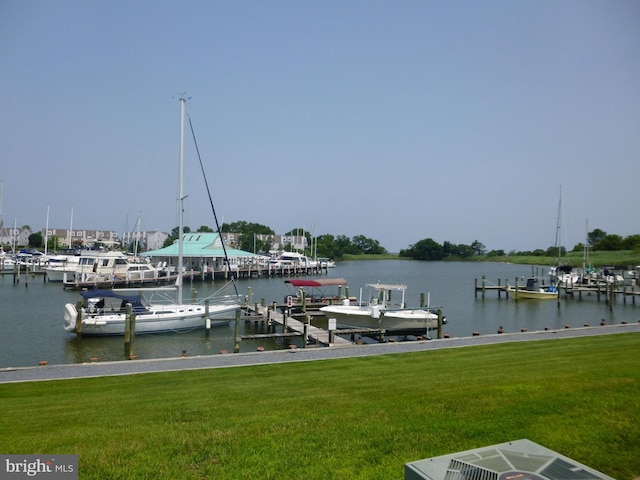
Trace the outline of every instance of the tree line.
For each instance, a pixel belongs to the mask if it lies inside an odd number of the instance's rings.
[[[545,249],[537,249],[529,251],[520,251],[488,250],[480,241],[474,240],[470,245],[454,243],[447,241],[440,244],[430,237],[419,241],[405,249],[401,249],[398,256],[418,260],[461,260],[482,257],[527,256],[545,256],[550,257],[567,254],[566,246],[551,246]],[[347,255],[380,255],[389,253],[377,240],[359,234],[350,238],[344,235],[325,234],[314,237],[302,228],[294,228],[283,235],[302,235],[306,237],[309,247],[306,252],[299,252],[314,256],[339,259]],[[243,221],[237,221],[221,225],[222,231],[240,234],[235,247],[246,251],[265,254],[272,250],[275,233],[273,229],[265,225]],[[600,229],[595,229],[587,234],[586,243],[578,243],[572,248],[571,252],[581,252],[587,247],[592,251],[640,250],[640,233],[625,237],[615,234],[610,234]],[[41,248],[44,244],[41,232],[35,232],[29,236],[29,247]],[[179,228],[175,227],[163,245],[171,245],[178,237]],[[194,232],[215,232],[210,226],[202,225]],[[280,245],[283,250],[292,251],[293,245]],[[53,239],[49,238],[49,248],[54,248]],[[260,234],[265,235],[266,239],[262,240],[255,238]],[[190,227],[184,226],[185,233],[191,232]]]
[[[344,235],[337,235],[325,234],[314,237],[307,231],[302,228],[294,228],[283,234],[287,236],[300,235],[306,237],[308,248],[306,252],[301,252],[312,256],[338,259],[348,255],[364,255],[387,254],[387,250],[380,245],[379,241],[362,235],[357,235],[351,238]],[[233,246],[241,250],[252,252],[258,254],[266,254],[273,249],[273,238],[276,234],[272,228],[261,224],[242,221],[221,224],[221,231],[238,234],[237,243]],[[164,246],[171,245],[178,237],[179,228],[175,227],[165,241]],[[209,226],[201,226],[195,232],[214,232]],[[282,251],[291,251],[294,247],[290,244],[280,245]],[[183,231],[187,233],[191,232],[190,228],[185,226]],[[255,235],[263,235],[266,239],[259,239]]]
[[[546,249],[537,249],[530,251],[520,251],[512,250],[508,254],[503,250],[495,250],[487,251],[484,245],[476,240],[470,245],[457,245],[445,241],[442,245],[430,238],[420,241],[399,253],[400,257],[406,257],[418,260],[444,260],[467,259],[473,257],[481,257],[526,256],[543,256],[552,257],[567,254],[566,246],[551,246]],[[586,243],[577,243],[571,251],[576,252],[581,252],[587,247],[593,251],[640,250],[640,233],[624,237],[614,234],[608,234],[599,228],[588,233]]]
[[[484,244],[475,239],[470,245],[458,244],[447,241],[440,244],[431,238],[426,238],[400,251],[398,256],[418,260],[462,260],[481,257],[528,256],[555,256],[567,254],[566,246],[551,246],[546,249],[537,249],[529,251],[520,251],[512,250],[507,253],[503,249],[487,250]],[[344,235],[325,234],[314,237],[302,228],[294,228],[283,235],[304,235],[307,239],[308,251],[299,253],[335,259],[339,259],[347,255],[377,255],[390,253],[376,240],[360,234],[350,238]],[[272,237],[276,234],[273,229],[265,225],[243,221],[237,221],[221,225],[222,231],[240,234],[235,248],[256,253],[268,253],[273,247]],[[609,234],[600,229],[595,229],[587,234],[587,246],[593,251],[640,250],[640,233],[624,237],[614,234]],[[178,236],[178,227],[175,227],[164,245],[170,245]],[[577,243],[571,251],[584,251],[585,243]],[[200,226],[196,232],[214,232],[209,226]],[[282,250],[291,251],[292,245],[280,245]],[[265,235],[267,239],[261,240],[256,238],[255,235]],[[184,232],[190,232],[189,227],[184,227]]]

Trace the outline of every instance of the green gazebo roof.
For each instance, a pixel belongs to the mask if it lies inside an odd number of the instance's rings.
[[[224,257],[224,250],[222,246],[222,242],[218,233],[205,233],[201,232],[191,233],[183,233],[183,257]],[[179,257],[179,245],[177,241],[171,245],[160,249],[145,252],[141,255],[153,257]],[[228,257],[252,257],[257,255],[253,253],[233,248],[226,246],[226,252]]]

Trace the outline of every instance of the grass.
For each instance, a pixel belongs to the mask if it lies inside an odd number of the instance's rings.
[[[625,250],[621,251],[598,251],[590,252],[590,264],[595,267],[612,266],[620,268],[634,267],[640,264],[640,251],[634,250]],[[558,260],[557,257],[537,256],[505,256],[485,259],[493,261],[497,260],[520,264],[545,265],[556,265]],[[562,257],[562,262],[577,267],[582,267],[583,261],[583,252],[570,252]]]
[[[80,479],[240,479],[244,478],[357,479],[403,479],[406,462],[526,437],[620,480],[640,477],[640,416],[637,411],[640,394],[640,334],[630,333],[608,336],[495,345],[362,358],[89,379],[0,385],[0,453],[78,454]]]
[[[595,251],[590,253],[590,263],[594,267],[612,266],[622,268],[634,267],[640,264],[640,251],[636,250],[623,250],[621,251]],[[458,261],[479,261],[508,262],[517,264],[536,265],[547,265],[551,266],[556,265],[558,260],[557,256],[540,256],[510,255],[508,256],[492,257],[480,256],[464,259],[456,258],[447,260]],[[366,255],[346,255],[339,260],[376,260],[399,259],[410,260],[406,257],[400,257],[396,254],[372,255]],[[583,252],[570,252],[562,257],[563,263],[571,265],[575,267],[581,267],[583,262]]]

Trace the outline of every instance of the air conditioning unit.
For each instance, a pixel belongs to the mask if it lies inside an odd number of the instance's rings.
[[[526,439],[513,441],[482,448],[412,462],[405,464],[405,480],[615,480],[606,475]]]

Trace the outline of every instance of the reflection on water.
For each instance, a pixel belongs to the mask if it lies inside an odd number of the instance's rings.
[[[514,279],[534,274],[545,276],[548,269],[502,263],[442,262],[422,262],[403,260],[341,262],[328,273],[330,277],[345,277],[349,282],[349,295],[359,297],[367,293],[366,284],[375,282],[408,284],[405,299],[409,306],[419,306],[421,293],[434,306],[442,307],[448,322],[442,330],[451,336],[470,336],[474,332],[494,335],[501,326],[507,332],[518,332],[525,328],[529,331],[598,324],[603,320],[608,323],[640,320],[640,309],[630,301],[625,305],[620,301],[610,310],[602,299],[599,303],[595,296],[561,300],[559,308],[556,301],[515,301],[488,290],[484,299],[474,293],[475,281],[486,275],[487,283],[514,283]],[[65,291],[60,284],[44,283],[41,277],[30,277],[27,287],[24,282],[15,285],[11,276],[0,277],[0,369],[12,366],[33,366],[46,359],[50,364],[87,362],[94,356],[101,361],[119,361],[125,359],[123,337],[79,338],[63,330],[64,303],[80,300],[76,291]],[[212,328],[209,337],[203,330],[181,333],[136,336],[135,352],[139,358],[179,357],[184,350],[188,356],[218,354],[223,350],[233,352],[235,341],[235,322]],[[238,290],[243,297],[252,294],[253,302],[282,303],[285,297],[295,293],[283,278],[254,278],[237,280]],[[270,339],[244,340],[240,343],[241,352],[251,352],[260,347],[267,349],[286,348],[292,343],[302,347],[300,337]],[[222,281],[193,284],[199,296],[206,297],[223,285]],[[241,321],[240,334],[264,333],[264,326],[259,323]],[[315,315],[312,324],[326,327],[326,320]]]

